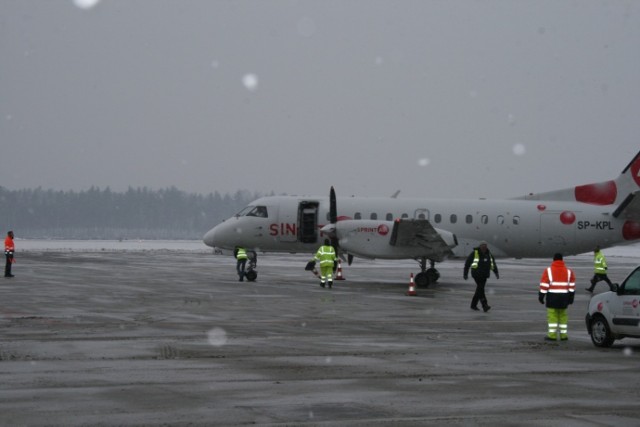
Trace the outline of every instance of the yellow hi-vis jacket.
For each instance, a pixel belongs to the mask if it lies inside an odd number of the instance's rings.
[[[243,248],[238,248],[237,252],[236,257],[237,260],[241,260],[248,259],[248,257],[245,249]]]
[[[314,258],[317,261],[319,261],[321,267],[333,266],[334,262],[336,259],[336,254],[333,246],[323,245],[318,250]]]
[[[607,272],[607,265],[606,260],[604,256],[601,251],[599,251],[594,253],[594,270],[596,274],[606,274]]]

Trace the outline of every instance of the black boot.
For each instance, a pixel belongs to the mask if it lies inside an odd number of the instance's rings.
[[[487,300],[485,299],[481,300],[481,301],[483,309],[484,312],[488,312],[491,308],[488,304]]]

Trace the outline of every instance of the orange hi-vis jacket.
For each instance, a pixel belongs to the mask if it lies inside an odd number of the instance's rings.
[[[5,239],[5,255],[9,255],[13,256],[15,248],[13,240],[11,237],[7,236]]]
[[[557,260],[552,262],[551,266],[544,270],[540,282],[539,293],[546,295],[546,306],[549,308],[563,309],[573,302],[573,298],[575,290],[575,276],[572,270],[566,267],[565,262],[561,260]]]

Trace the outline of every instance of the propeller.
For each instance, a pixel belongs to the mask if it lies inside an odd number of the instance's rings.
[[[336,222],[337,224],[337,207],[336,196],[335,191],[332,185],[330,189],[329,201],[330,205],[329,210],[329,221],[331,225],[330,230],[331,228],[330,236],[331,244],[334,248],[337,254],[339,254],[339,241],[337,237]]]
[[[336,253],[344,260],[344,255],[340,253],[339,240],[337,236],[337,200],[335,190],[331,185],[329,199],[330,204],[329,211],[329,216],[330,226],[326,227],[329,232],[330,240],[332,245],[336,251]],[[347,253],[347,260],[349,266],[353,260],[353,255]]]

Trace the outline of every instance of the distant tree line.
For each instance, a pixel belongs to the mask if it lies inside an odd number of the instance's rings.
[[[185,192],[172,187],[155,191],[147,188],[130,188],[125,192],[114,192],[108,187],[104,189],[93,187],[86,191],[60,191],[39,189],[8,190],[0,185],[0,224],[4,226],[3,235],[10,229],[14,231],[17,238],[98,239],[199,239],[213,226],[236,213],[262,194],[238,191],[234,194],[221,194],[216,192],[205,195]]]

